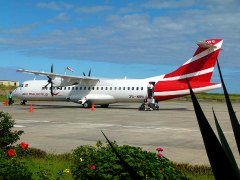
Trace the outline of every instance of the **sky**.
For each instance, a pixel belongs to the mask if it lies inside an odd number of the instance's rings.
[[[226,84],[230,93],[240,93],[240,83],[238,79],[240,75],[240,61],[239,57],[240,41],[240,0],[234,0],[148,0],[86,0],[58,0],[54,1],[18,0],[0,0],[0,79],[23,81],[34,78],[35,76],[17,73],[16,69],[20,68],[34,70],[49,71],[52,63],[54,67],[54,73],[64,73],[68,65],[75,71],[67,74],[82,75],[82,72],[88,73],[90,67],[94,76],[98,77],[117,78],[145,78],[170,72],[191,58],[197,48],[196,41],[212,38],[223,38],[223,51],[220,52],[219,59]],[[212,81],[220,82],[216,67]],[[43,79],[38,75],[37,79]],[[222,92],[221,88],[218,92]]]

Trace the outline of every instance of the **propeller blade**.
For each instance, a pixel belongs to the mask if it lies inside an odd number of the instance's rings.
[[[91,70],[90,68],[88,75],[89,78],[91,75]]]
[[[47,83],[44,87],[44,88],[48,88],[46,87],[51,83]]]
[[[54,96],[53,87],[53,83],[51,83],[50,92],[51,90],[51,96]]]
[[[53,63],[51,66],[51,73],[53,73]]]
[[[87,76],[86,75],[83,71],[83,76]]]

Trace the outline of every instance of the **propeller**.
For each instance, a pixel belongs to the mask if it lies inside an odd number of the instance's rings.
[[[51,96],[54,96],[55,95],[53,91],[53,85],[52,78],[49,76],[47,76],[48,80],[47,82],[49,82],[43,87],[47,88],[48,85],[51,84],[50,88]],[[53,63],[51,66],[51,73],[53,73]]]
[[[88,73],[88,77],[92,76],[91,75],[91,68],[90,68]],[[83,71],[83,76],[87,76],[86,75]]]

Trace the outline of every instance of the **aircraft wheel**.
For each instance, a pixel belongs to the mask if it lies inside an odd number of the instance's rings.
[[[88,101],[84,103],[83,106],[85,108],[90,108],[91,107],[91,103]]]
[[[103,108],[108,108],[109,106],[109,104],[105,104],[100,106]]]
[[[23,100],[19,103],[22,105],[26,105],[27,100]]]

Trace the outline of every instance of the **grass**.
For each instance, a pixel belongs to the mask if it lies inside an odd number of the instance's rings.
[[[49,154],[44,157],[37,158],[35,157],[29,157],[23,158],[23,163],[24,161],[29,168],[29,169],[33,174],[33,179],[64,179],[71,180],[73,179],[71,173],[66,172],[66,169],[70,169],[72,162],[69,154],[59,155]]]
[[[28,157],[24,157],[23,160],[30,169],[30,170],[33,174],[33,179],[61,179],[72,180],[73,178],[71,174],[71,173],[64,172],[64,170],[69,169],[71,169],[72,162],[72,158],[70,153],[66,153],[68,154],[55,155],[57,154],[46,154],[42,155],[42,154],[38,157],[37,158],[38,155]],[[214,179],[214,177],[211,170],[211,167],[207,166],[199,165],[195,165],[183,164],[175,163],[176,168],[180,170],[186,177],[190,179],[205,180],[210,180]]]
[[[196,180],[213,180],[215,179],[212,172],[211,167],[203,165],[195,165],[183,164],[175,163],[175,167],[181,171],[187,178]]]
[[[225,99],[224,94],[212,93],[199,93],[201,94],[196,94],[197,99],[200,101],[210,101],[221,102],[225,102]],[[230,94],[230,98],[232,102],[240,102],[240,94]],[[180,100],[184,100],[191,101],[191,96],[190,95],[180,98]]]

